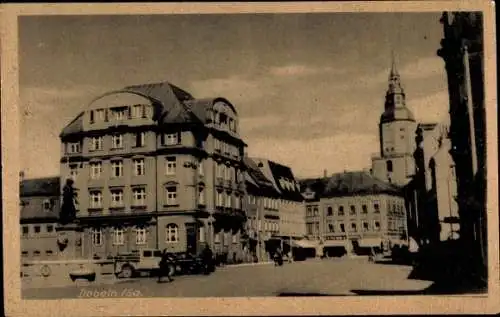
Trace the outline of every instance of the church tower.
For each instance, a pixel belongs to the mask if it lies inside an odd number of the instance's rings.
[[[415,135],[417,124],[411,112],[406,105],[406,100],[404,90],[401,84],[400,76],[397,69],[395,59],[393,53],[392,60],[392,64],[388,80],[388,88],[386,92],[385,99],[384,110],[380,118],[379,126],[380,154],[372,158],[372,172],[375,177],[387,182],[402,186],[408,184],[410,177],[414,172],[414,166],[413,153],[415,149]]]

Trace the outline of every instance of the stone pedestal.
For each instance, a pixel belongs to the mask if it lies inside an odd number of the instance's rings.
[[[78,225],[74,223],[62,225],[61,224],[56,227],[56,231],[58,236],[57,240],[58,248],[58,255],[59,259],[64,259],[66,260],[82,258],[82,246],[83,242],[81,238],[81,230]]]

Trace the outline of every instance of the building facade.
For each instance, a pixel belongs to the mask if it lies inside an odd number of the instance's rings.
[[[451,152],[455,165],[457,184],[457,198],[460,220],[460,235],[461,249],[471,257],[469,263],[473,263],[469,273],[477,275],[476,279],[486,280],[487,271],[486,196],[486,140],[484,88],[484,56],[483,33],[483,17],[481,12],[443,12],[441,19],[443,27],[443,37],[440,48],[437,53],[444,60],[448,83],[450,123]]]
[[[380,118],[379,127],[380,153],[372,156],[372,172],[375,177],[386,182],[393,183],[400,186],[404,186],[409,182],[414,171],[414,161],[412,155],[415,148],[414,135],[416,127],[416,123],[413,115],[406,105],[406,96],[401,83],[400,76],[398,72],[393,57],[393,62],[389,77],[388,88],[386,92],[384,110]]]
[[[243,158],[245,146],[238,133],[238,117],[235,107],[225,98],[196,99],[187,92],[167,82],[132,86],[97,97],[61,132],[61,184],[68,177],[72,178],[78,194],[77,222],[82,230],[80,253],[85,257],[93,256],[101,258],[142,248],[167,249],[172,252],[185,252],[198,253],[204,244],[209,244],[216,254],[240,254],[245,218],[242,206],[245,195]]]
[[[60,206],[60,186],[58,177],[51,177],[49,178],[28,179],[20,181],[20,223],[21,233],[20,240],[22,261],[58,259],[60,251],[58,245],[58,235],[56,231],[58,221]]]
[[[277,247],[283,247],[283,240],[290,244],[290,240],[305,238],[305,212],[302,195],[300,193],[300,188],[290,168],[281,164],[266,159],[252,158],[244,158],[247,165],[248,219],[247,225],[252,238],[260,248],[258,255],[259,260],[270,258]]]
[[[417,197],[419,214],[418,216],[419,222],[417,226],[419,230],[418,240],[420,245],[455,239],[458,232],[459,225],[458,221],[458,208],[456,202],[456,182],[454,164],[449,152],[451,149],[451,143],[448,137],[448,126],[445,124],[419,124],[416,137],[417,147],[415,152],[416,168],[416,173],[414,178],[416,186],[415,189]]]
[[[306,202],[306,233],[310,239],[319,239],[326,254],[337,254],[340,247],[347,252],[364,253],[371,248],[390,251],[394,246],[402,246],[407,244],[407,232],[406,215],[404,199],[401,189],[394,185],[377,179],[365,172],[344,172],[324,178],[303,180],[301,185]]]

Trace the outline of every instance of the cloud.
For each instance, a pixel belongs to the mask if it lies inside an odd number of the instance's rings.
[[[411,108],[416,120],[419,122],[423,122],[425,123],[429,122],[438,123],[449,121],[449,97],[447,91],[442,91],[437,93],[426,96],[416,99],[411,102]]]
[[[59,135],[63,127],[71,121],[88,103],[98,92],[102,91],[102,87],[88,86],[82,85],[64,89],[62,87],[59,89],[48,87],[21,87],[20,92],[20,133],[21,135],[20,150],[23,154],[21,157],[21,165],[27,177],[31,178],[52,175],[57,175],[59,172],[60,144]]]
[[[341,172],[345,170],[359,170],[371,167],[371,154],[378,150],[378,143],[377,136],[371,134],[341,133],[339,134],[306,140],[296,140],[290,139],[284,140],[272,138],[248,138],[249,147],[248,150],[249,156],[264,157],[281,163],[291,167],[296,177],[310,177],[321,176],[325,169],[330,173]]]
[[[288,64],[290,65],[272,67],[269,69],[269,73],[275,76],[304,76],[313,75],[321,73],[342,73],[346,70],[336,69],[332,67],[315,67],[306,65],[294,64]]]

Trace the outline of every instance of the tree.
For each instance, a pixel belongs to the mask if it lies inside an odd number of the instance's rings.
[[[62,192],[63,200],[60,215],[60,220],[62,224],[66,224],[71,222],[75,219],[76,215],[76,209],[75,205],[76,201],[76,194],[75,190],[73,186],[74,181],[71,179],[67,179],[64,187],[63,188],[63,194]]]

